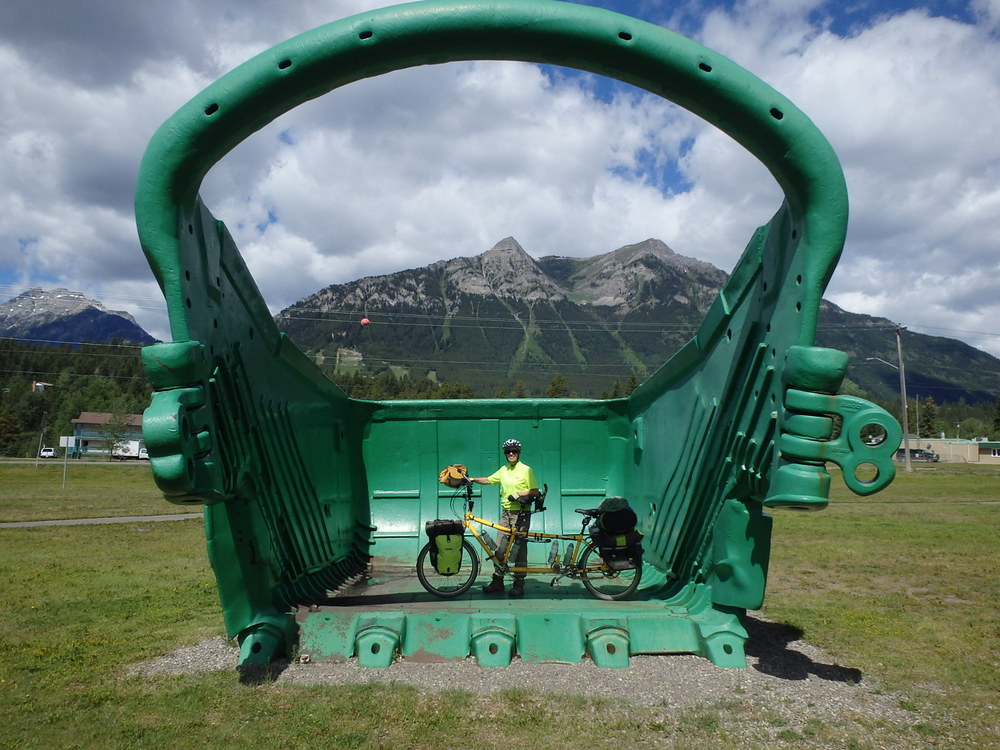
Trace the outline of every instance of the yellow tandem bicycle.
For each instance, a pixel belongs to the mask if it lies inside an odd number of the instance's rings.
[[[464,499],[465,511],[462,520],[439,520],[428,523],[438,524],[437,533],[452,537],[451,541],[459,550],[446,567],[437,565],[437,549],[434,537],[424,545],[417,556],[416,569],[419,581],[429,593],[442,598],[455,598],[467,592],[475,582],[480,572],[480,560],[467,532],[483,551],[487,559],[497,565],[498,572],[505,574],[527,573],[555,574],[550,585],[556,587],[562,578],[579,579],[589,594],[603,600],[622,600],[633,594],[639,585],[642,573],[641,546],[632,539],[628,546],[607,547],[599,543],[602,536],[588,533],[588,526],[602,515],[599,509],[575,509],[583,518],[579,534],[555,534],[505,527],[475,515],[472,482],[465,476],[456,481],[460,489],[458,496]],[[511,563],[518,545],[532,542],[552,544],[547,565],[518,566]],[[546,484],[543,495],[535,503],[535,509],[521,510],[519,518],[546,511],[543,503],[548,489]],[[507,543],[500,549],[485,528],[491,528],[507,537]],[[560,541],[569,543],[560,554]]]

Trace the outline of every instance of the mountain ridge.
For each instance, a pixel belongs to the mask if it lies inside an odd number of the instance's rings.
[[[602,396],[615,379],[645,378],[691,338],[729,275],[708,263],[678,254],[654,237],[593,257],[542,256],[535,261],[513,237],[506,237],[484,253],[438,261],[422,267],[326,287],[280,312],[275,319],[296,344],[329,370],[360,370],[369,374],[384,369],[418,378],[422,376],[469,383],[486,395],[503,393],[518,379],[538,394],[555,375],[564,375],[581,395]],[[1000,360],[956,340],[905,333],[907,383],[939,401],[992,401]],[[846,351],[852,362],[847,376],[861,388],[883,398],[898,397],[898,371],[879,363],[896,361],[895,323],[886,319],[851,313],[823,300],[816,344]],[[371,327],[357,325],[362,316],[370,319]]]
[[[77,344],[86,342],[103,343],[119,340],[142,345],[152,344],[157,341],[144,330],[128,312],[107,309],[101,302],[86,297],[83,293],[60,288],[50,290],[34,287],[0,305],[0,336],[32,340],[39,342]]]
[[[437,261],[425,266],[325,287],[277,314],[276,322],[328,375],[375,374],[387,369],[397,375],[467,384],[482,396],[506,395],[521,381],[525,393],[543,394],[554,376],[565,376],[573,393],[599,398],[633,376],[643,380],[692,337],[729,275],[710,264],[678,254],[660,240],[650,238],[590,258],[548,255],[535,259],[512,237],[506,237],[484,253]],[[144,345],[156,342],[128,313],[110,310],[77,291],[34,288],[0,305],[0,336],[54,344],[123,341]],[[938,403],[994,401],[1000,373],[1000,360],[957,340],[905,331],[903,343],[908,392],[911,397],[933,396]],[[850,362],[846,387],[887,400],[899,398],[895,323],[886,319],[851,313],[824,299],[821,305],[816,344],[847,352]],[[371,326],[359,325],[362,317],[369,317]]]

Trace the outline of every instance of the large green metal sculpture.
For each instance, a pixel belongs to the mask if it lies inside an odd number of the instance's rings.
[[[849,488],[866,496],[891,482],[899,427],[884,411],[856,398],[836,395],[847,363],[844,353],[813,347],[819,301],[843,247],[848,202],[841,167],[827,140],[791,102],[726,58],[660,27],[596,8],[544,0],[437,0],[364,13],[308,32],[255,57],[196,96],[158,129],[142,162],[135,207],[141,243],[167,300],[173,342],[147,347],[143,356],[155,393],[143,425],[156,482],[171,503],[204,504],[209,556],[217,577],[227,631],[240,642],[242,663],[265,663],[296,647],[317,660],[356,657],[365,665],[384,666],[394,657],[477,658],[485,665],[505,665],[510,659],[578,661],[587,653],[603,666],[626,666],[629,653],[694,652],[725,666],[745,666],[743,613],[762,604],[770,548],[770,508],[822,509],[828,503],[828,461],[840,466]],[[766,165],[785,193],[784,203],[768,224],[757,230],[695,337],[628,398],[609,400],[513,400],[366,402],[349,399],[278,331],[226,228],[203,206],[197,191],[209,168],[237,144],[283,112],[350,82],[410,66],[473,59],[509,59],[563,65],[621,79],[687,107],[733,137]],[[412,570],[425,519],[448,516],[449,491],[435,482],[439,467],[459,460],[483,474],[497,465],[500,440],[520,436],[536,472],[550,487],[544,531],[575,530],[574,507],[594,507],[604,496],[626,496],[639,514],[647,565],[639,594],[628,602],[599,602],[571,592],[496,603],[472,592],[460,601],[433,601],[403,575],[394,595],[330,599],[327,594],[366,574],[378,582],[388,570]]]

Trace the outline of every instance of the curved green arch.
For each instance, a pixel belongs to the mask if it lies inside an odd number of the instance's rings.
[[[430,0],[367,12],[314,29],[278,45],[238,67],[193,98],[162,125],[151,140],[140,166],[135,206],[141,244],[167,299],[174,339],[189,338],[181,288],[180,238],[183,208],[195,202],[200,184],[211,167],[240,142],[291,108],[351,82],[418,65],[482,59],[513,60],[561,65],[619,79],[675,102],[707,120],[737,140],[769,169],[783,190],[791,214],[795,253],[804,253],[802,336],[811,343],[820,299],[842,249],[847,224],[847,195],[842,170],[832,147],[812,122],[785,97],[732,61],[666,29],[603,9],[549,0]]]
[[[431,0],[364,13],[302,34],[252,59],[201,92],[161,126],[146,149],[137,185],[136,215],[141,243],[166,297],[174,341],[145,348],[142,356],[155,393],[143,423],[155,481],[173,503],[206,505],[206,536],[229,634],[239,638],[243,663],[266,662],[299,636],[331,654],[362,656],[374,638],[385,658],[404,648],[454,657],[476,652],[481,624],[474,613],[458,617],[454,640],[428,636],[426,626],[397,610],[331,627],[326,614],[293,619],[290,611],[360,576],[374,555],[408,563],[421,520],[439,512],[439,491],[425,483],[427,462],[459,447],[482,457],[502,426],[537,429],[543,461],[571,481],[558,489],[562,505],[613,494],[630,497],[644,520],[645,594],[668,606],[630,629],[621,653],[698,652],[727,667],[745,665],[737,610],[760,607],[766,582],[771,526],[764,507],[823,508],[829,497],[828,461],[840,464],[850,489],[867,496],[891,482],[898,428],[884,411],[838,393],[848,355],[813,346],[820,299],[842,249],[848,217],[844,176],[831,146],[809,119],[783,96],[731,61],[668,30],[605,10],[551,0]],[[786,195],[784,205],[752,237],[694,337],[626,399],[587,400],[518,399],[392,402],[350,400],[277,329],[225,226],[205,208],[197,194],[206,172],[236,145],[286,111],[348,83],[417,65],[499,58],[560,65],[617,78],[684,106],[732,136],[768,168]],[[586,623],[605,622],[606,612],[573,605],[551,629],[524,617],[504,636],[536,660],[580,658]],[[884,426],[887,440],[877,447],[861,440],[866,425]],[[853,472],[864,461],[876,467],[877,479],[865,483]],[[601,653],[601,627],[585,631],[594,655]],[[435,447],[411,461],[413,440]],[[684,611],[690,626],[676,625]]]

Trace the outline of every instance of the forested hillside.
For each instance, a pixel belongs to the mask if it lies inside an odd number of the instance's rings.
[[[0,455],[17,456],[34,456],[39,444],[57,447],[59,436],[72,434],[71,420],[84,411],[120,413],[141,413],[148,404],[151,392],[140,362],[140,347],[118,343],[47,346],[34,345],[17,339],[0,339]]]
[[[118,343],[55,347],[34,345],[14,339],[0,339],[0,456],[34,457],[40,445],[57,446],[59,436],[72,434],[71,420],[84,411],[125,414],[140,413],[149,405],[151,391],[141,366],[140,347]],[[526,397],[573,397],[578,394],[572,376],[554,374],[542,391],[532,391],[521,380],[502,390],[483,394],[464,382],[438,382],[428,379],[413,380],[384,371],[373,377],[355,373],[334,375],[332,367],[323,369],[353,398],[380,400],[388,399]],[[922,435],[939,432],[966,437],[983,436],[1000,439],[1000,401],[969,404],[964,401],[936,405],[932,398],[910,399],[911,421],[919,414]],[[639,381],[634,375],[624,380],[617,379],[600,395],[605,398],[627,396]],[[899,418],[901,405],[898,399],[880,400],[848,383],[854,393],[871,398]]]
[[[60,436],[73,434],[72,420],[84,411],[120,414],[141,414],[150,403],[151,390],[141,364],[141,347],[122,343],[45,346],[10,338],[0,339],[0,456],[34,457],[40,445],[58,446]],[[473,398],[483,396],[463,383],[441,383],[428,380],[415,381],[386,372],[373,377],[343,374],[335,380],[352,397],[366,399]]]

